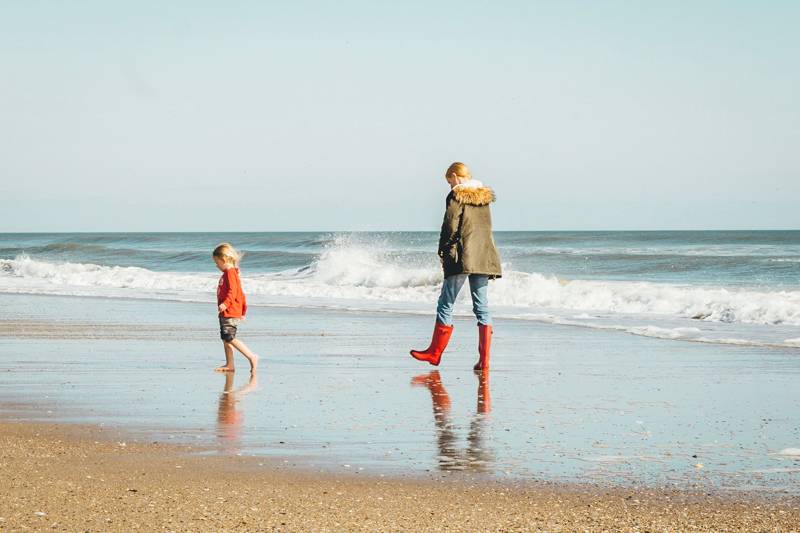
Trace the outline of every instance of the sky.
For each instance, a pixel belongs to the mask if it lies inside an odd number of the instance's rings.
[[[800,1],[597,2],[579,1],[403,1],[57,2],[0,0],[0,231],[143,231],[438,230],[448,189],[442,174],[452,160],[468,163],[474,176],[495,189],[494,226],[503,230],[798,229],[800,219]]]

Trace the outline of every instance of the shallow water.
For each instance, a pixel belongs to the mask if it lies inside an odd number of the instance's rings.
[[[539,322],[569,324],[592,329],[614,329],[638,335],[681,341],[800,349],[800,231],[704,231],[696,232],[496,232],[496,238],[503,264],[503,278],[489,285],[490,300],[496,316]],[[220,240],[231,240],[245,252],[241,277],[251,305],[363,310],[428,313],[441,284],[441,270],[436,253],[436,232],[318,233],[194,233],[0,234],[0,292],[11,294],[43,294],[204,302],[212,300],[218,275],[208,256]],[[456,310],[468,314],[469,306],[464,294]]]
[[[250,384],[243,357],[238,357],[239,370],[233,378],[211,371],[222,359],[212,306],[190,303],[2,294],[0,298],[0,398],[6,415],[26,418],[119,425],[151,438],[211,446],[215,453],[264,455],[304,467],[392,475],[424,475],[430,472],[526,480],[591,481],[602,483],[799,492],[800,460],[790,449],[800,447],[800,417],[797,413],[800,360],[796,350],[668,342],[629,334],[515,320],[497,320],[492,372],[483,379],[472,372],[477,333],[472,320],[457,320],[453,341],[437,373],[408,357],[407,349],[428,344],[432,317],[409,314],[281,308],[257,309],[241,328],[241,337],[264,356],[256,381]]]

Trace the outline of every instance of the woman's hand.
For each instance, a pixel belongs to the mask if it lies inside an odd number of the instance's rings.
[[[218,308],[219,310],[219,312],[224,312],[227,308],[227,306],[223,303],[224,304],[219,304]]]

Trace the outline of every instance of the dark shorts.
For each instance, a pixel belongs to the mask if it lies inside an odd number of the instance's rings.
[[[223,341],[230,342],[235,339],[237,332],[237,328],[241,320],[242,319],[237,318],[219,317],[220,329],[220,336]]]

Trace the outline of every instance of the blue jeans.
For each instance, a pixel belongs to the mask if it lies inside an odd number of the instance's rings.
[[[488,276],[476,274],[457,274],[444,279],[437,307],[437,322],[446,325],[452,325],[452,313],[455,301],[465,281],[469,278],[470,291],[473,305],[473,311],[480,325],[491,325],[491,317],[488,306]]]

